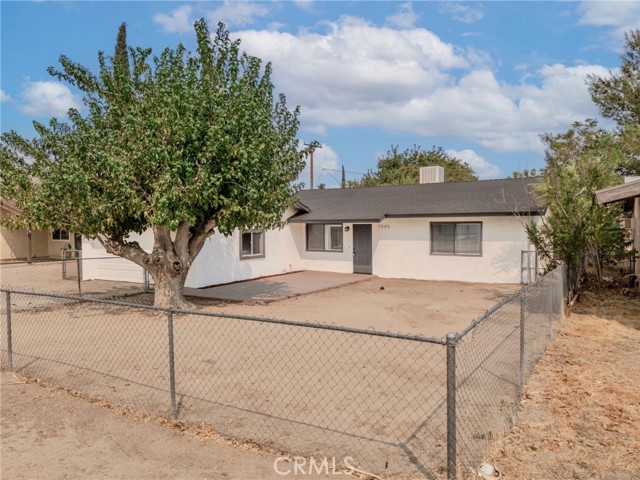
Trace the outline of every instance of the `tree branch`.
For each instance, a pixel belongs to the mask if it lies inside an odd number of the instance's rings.
[[[111,238],[105,236],[97,235],[97,239],[108,253],[124,258],[133,262],[144,268],[149,264],[151,260],[150,255],[141,248],[138,242],[128,242],[123,239]]]
[[[188,248],[191,260],[195,259],[201,250],[207,238],[208,238],[213,234],[216,224],[214,220],[209,220],[205,225],[202,232],[191,237]]]

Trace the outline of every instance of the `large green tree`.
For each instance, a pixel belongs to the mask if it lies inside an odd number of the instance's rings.
[[[626,253],[623,233],[619,225],[619,209],[615,207],[605,207],[596,203],[594,194],[596,190],[619,183],[620,178],[616,171],[621,155],[618,143],[613,135],[599,128],[594,120],[589,120],[584,123],[576,123],[568,132],[556,135],[543,135],[546,146],[546,165],[542,179],[536,186],[536,193],[548,208],[548,212],[539,225],[529,224],[526,228],[529,239],[549,267],[554,267],[561,262],[568,266],[570,290],[574,292],[578,290],[580,280],[584,275],[587,263],[594,265],[598,280],[602,274],[602,267],[621,258]]]
[[[620,171],[625,174],[633,174],[640,175],[640,30],[636,29],[625,33],[625,49],[621,57],[622,64],[618,72],[609,72],[609,77],[590,76],[588,80],[590,93],[593,100],[598,106],[603,116],[616,122],[618,129],[617,133],[621,148],[624,155],[620,165]]]
[[[467,163],[453,157],[444,151],[443,147],[434,147],[430,150],[424,150],[418,145],[400,152],[398,145],[392,147],[385,154],[378,158],[377,171],[369,171],[358,181],[349,181],[349,187],[364,187],[388,185],[403,185],[419,183],[419,172],[421,167],[430,166],[439,166],[444,167],[445,175],[445,182],[466,181],[474,181],[479,179]]]
[[[282,225],[282,215],[300,186],[295,183],[304,165],[305,152],[298,149],[299,108],[288,110],[284,95],[275,98],[270,66],[240,51],[239,41],[232,41],[221,23],[212,39],[204,19],[195,23],[198,52],[191,54],[181,45],[153,57],[150,49],[126,47],[126,28],[121,26],[114,57],[98,54],[99,70],[96,74],[62,55],[59,69],[50,68],[51,75],[68,83],[84,94],[84,111],[69,110],[69,124],[52,119],[47,126],[34,121],[37,137],[29,141],[13,131],[2,134],[0,145],[0,199],[13,198],[23,212],[13,226],[29,225],[42,228],[64,228],[100,241],[108,252],[128,259],[147,270],[155,282],[155,304],[159,306],[184,307],[183,286],[192,263],[214,230],[227,235],[237,228],[274,228]],[[151,228],[155,240],[150,253],[128,238],[132,232],[141,233]]]

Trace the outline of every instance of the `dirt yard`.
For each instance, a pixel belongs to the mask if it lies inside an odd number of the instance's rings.
[[[473,320],[505,297],[519,289],[521,285],[509,284],[478,284],[459,282],[437,282],[395,279],[384,279],[373,277],[371,279],[342,287],[262,305],[248,305],[229,303],[206,308],[232,314],[255,315],[301,321],[347,326],[357,328],[408,333],[440,338],[451,332],[462,330]]]
[[[129,414],[105,403],[75,396],[63,390],[30,383],[18,375],[2,372],[1,399],[1,411],[0,478],[13,480],[79,478],[100,480],[113,479],[160,479],[164,478],[205,479],[273,479],[282,477],[275,474],[273,467],[275,456],[269,456],[245,449],[239,449],[227,444],[209,439],[204,431],[184,430],[169,423]]]
[[[502,471],[504,480],[593,479],[629,480],[638,478],[640,467],[640,393],[640,332],[614,321],[587,314],[573,313],[550,346],[526,386],[519,418],[513,431],[494,444],[486,458]],[[274,474],[272,466],[277,454],[256,453],[251,445],[235,449],[208,430],[180,422],[174,423],[90,398],[81,398],[64,390],[26,382],[20,376],[2,373],[1,405],[2,409],[1,477],[18,479],[101,478],[283,478]]]
[[[444,406],[445,390],[445,350],[442,344],[230,318],[174,313],[176,403],[180,420],[191,424],[206,423],[230,438],[249,440],[268,448],[341,456],[348,451],[362,465],[393,475],[414,471],[439,472],[445,463],[444,434],[446,427]],[[167,314],[133,307],[86,303],[12,294],[13,367],[18,373],[100,398],[140,415],[170,415]],[[371,279],[360,283],[264,305],[198,303],[201,311],[272,317],[380,331],[392,331],[440,338],[450,331],[460,329],[518,286]]]
[[[589,312],[606,310],[615,320],[610,320],[591,314],[572,314],[536,368],[525,389],[522,409],[514,430],[492,447],[488,459],[502,471],[504,480],[591,479],[614,480],[640,479],[640,331],[626,326],[632,324],[638,327],[638,316],[628,316],[628,312],[640,312],[640,296],[627,296],[611,291],[598,294],[590,293],[574,310]]]

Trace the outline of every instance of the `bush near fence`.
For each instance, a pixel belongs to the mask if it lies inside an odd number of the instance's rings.
[[[418,475],[426,478],[455,477],[480,463],[488,442],[512,428],[524,383],[563,319],[565,272],[562,266],[500,302],[463,331],[439,339],[325,325],[195,311],[177,311],[104,298],[90,294],[53,294],[1,285],[1,367],[112,402],[143,414],[168,416],[188,422],[209,425],[221,435],[297,454],[343,458],[349,455],[359,467],[378,475]]]

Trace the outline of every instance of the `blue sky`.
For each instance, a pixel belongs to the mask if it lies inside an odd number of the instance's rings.
[[[305,141],[316,139],[324,146],[315,154],[315,181],[336,185],[341,164],[345,166],[349,179],[375,167],[378,156],[397,144],[400,148],[440,146],[469,163],[482,178],[503,178],[516,169],[543,167],[544,149],[538,138],[541,133],[565,131],[575,121],[598,117],[598,111],[590,100],[585,83],[587,74],[605,75],[619,65],[624,31],[640,26],[640,2],[367,2],[363,1],[179,2],[1,2],[1,114],[2,132],[13,129],[30,137],[34,133],[31,121],[65,116],[66,108],[82,105],[79,94],[46,74],[47,66],[55,66],[61,53],[95,70],[98,49],[112,54],[119,23],[127,21],[129,44],[160,49],[182,43],[190,49],[194,48],[193,20],[204,16],[213,30],[216,22],[224,21],[245,50],[273,63],[276,89],[286,94],[290,106],[302,105],[300,138]],[[308,184],[308,172],[301,179]]]

